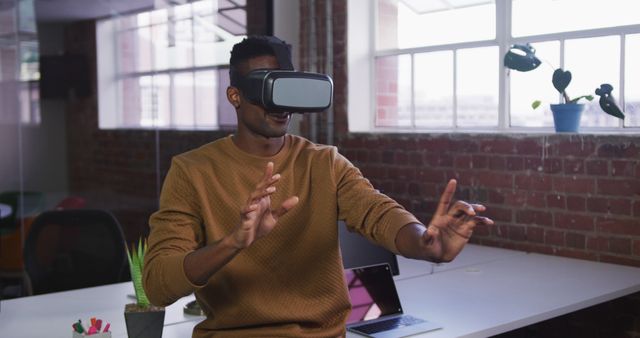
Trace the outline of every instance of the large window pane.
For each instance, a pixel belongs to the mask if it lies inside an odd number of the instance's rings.
[[[217,95],[212,95],[218,91],[217,84],[217,72],[213,70],[211,71],[203,71],[195,73],[195,111],[196,125],[200,127],[212,127],[217,125],[216,111],[218,98]]]
[[[182,73],[174,75],[174,96],[175,100],[174,111],[174,117],[173,125],[179,128],[191,127],[195,126],[194,103],[194,88],[193,90],[194,80],[193,73],[189,72],[190,73]]]
[[[407,127],[412,125],[411,116],[411,96],[412,92],[411,83],[411,55],[401,55],[399,56],[383,57],[376,59],[376,107],[377,111],[376,116],[376,126],[383,127]]]
[[[571,31],[618,26],[640,24],[640,1],[634,0],[609,0],[605,2],[601,0],[513,0],[512,11],[512,32],[515,37]]]
[[[510,98],[511,126],[522,127],[548,127],[553,126],[553,118],[548,104],[559,102],[559,94],[552,84],[552,76],[553,72],[560,64],[560,43],[557,41],[548,41],[550,42],[538,43],[532,45],[536,50],[536,54],[543,62],[538,68],[527,72],[521,72],[513,70],[509,70],[510,84]],[[536,99],[542,102],[541,106],[534,110],[531,105]]]
[[[565,44],[565,69],[572,72],[572,81],[566,90],[571,98],[589,94],[595,96],[595,89],[605,82],[612,85],[614,89],[612,95],[616,96],[620,91],[620,38],[616,36],[567,40]],[[598,103],[597,96],[592,102],[587,103],[587,107],[582,117],[581,126],[615,127],[619,125],[619,120],[603,112]],[[605,53],[596,51],[607,51]]]
[[[498,101],[499,93],[498,68],[498,47],[485,47],[483,48],[464,49],[458,51],[457,58],[457,80],[456,84],[457,88],[457,119],[456,124],[461,127],[488,126],[498,126]]]
[[[453,124],[453,93],[454,89],[453,78],[453,52],[449,51],[417,54],[414,57],[415,72],[414,70],[415,120],[416,127],[451,127]]]
[[[437,1],[411,0],[380,0],[377,2],[378,8],[378,30],[377,49],[409,48],[415,47],[495,39],[495,5],[493,0]]]
[[[626,117],[625,120],[625,126],[640,126],[640,34],[626,35],[625,58],[625,104],[624,109]]]

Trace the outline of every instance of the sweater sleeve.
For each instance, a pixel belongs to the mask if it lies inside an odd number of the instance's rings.
[[[149,247],[144,259],[143,278],[143,286],[151,303],[160,306],[166,306],[191,293],[199,287],[190,282],[185,274],[183,262],[186,255],[197,248],[202,246],[204,242],[200,209],[196,198],[197,194],[191,181],[184,169],[184,165],[174,158],[170,169],[165,179],[160,198],[159,210],[152,215],[149,220],[150,230],[148,241]]]
[[[339,219],[344,220],[349,230],[357,232],[374,242],[399,255],[395,243],[395,239],[400,228],[410,223],[420,223],[413,215],[392,199],[376,190],[354,165],[336,151],[334,161],[334,173],[337,185],[338,215]]]

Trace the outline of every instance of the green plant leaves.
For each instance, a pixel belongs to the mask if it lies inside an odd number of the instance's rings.
[[[138,245],[132,244],[132,248],[131,252],[127,246],[126,251],[129,264],[130,272],[135,292],[137,304],[141,306],[148,307],[150,304],[142,284],[142,274],[144,262],[144,256],[148,248],[146,240],[140,239]]]

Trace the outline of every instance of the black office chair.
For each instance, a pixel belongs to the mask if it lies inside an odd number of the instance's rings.
[[[126,266],[125,241],[121,227],[119,223],[112,214],[104,210],[80,209],[48,211],[39,215],[34,221],[25,243],[24,252],[25,269],[31,281],[32,295],[117,283],[126,280]]]

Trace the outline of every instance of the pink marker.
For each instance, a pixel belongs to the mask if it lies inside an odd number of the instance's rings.
[[[103,331],[104,332],[108,332],[108,331],[110,327],[110,323],[107,323]]]

